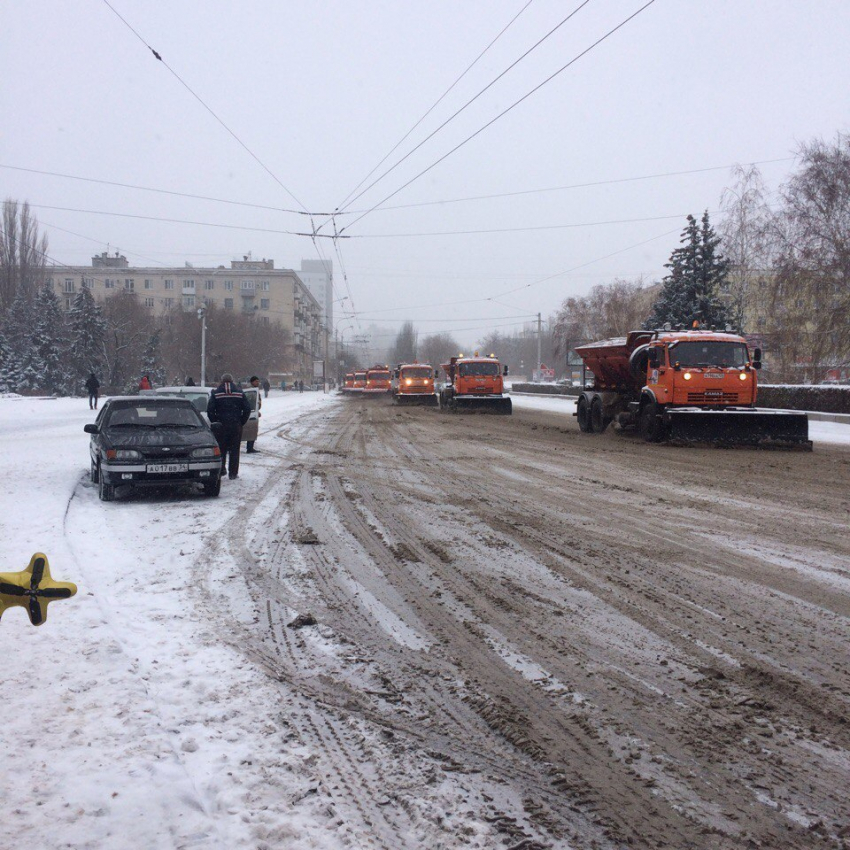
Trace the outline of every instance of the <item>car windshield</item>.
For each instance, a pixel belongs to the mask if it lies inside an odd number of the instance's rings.
[[[480,362],[460,363],[460,376],[499,376],[499,363],[484,361]]]
[[[112,410],[105,427],[136,428],[201,427],[205,424],[192,405],[173,404],[158,404],[154,402],[141,402],[134,405],[123,405]]]
[[[677,363],[681,366],[686,367],[713,366],[718,367],[743,367],[748,361],[746,347],[743,343],[716,341],[683,341],[670,348],[670,357],[671,363]]]
[[[402,378],[431,378],[431,369],[427,367],[418,367],[416,368],[404,369],[402,372]]]

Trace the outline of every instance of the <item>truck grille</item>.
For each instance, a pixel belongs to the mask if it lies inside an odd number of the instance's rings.
[[[737,393],[724,392],[715,394],[711,393],[700,392],[698,393],[688,393],[687,397],[688,403],[711,404],[736,404],[740,395]]]

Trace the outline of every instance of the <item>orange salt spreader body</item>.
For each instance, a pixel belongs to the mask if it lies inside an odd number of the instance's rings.
[[[602,433],[613,420],[621,430],[637,429],[648,442],[709,443],[728,445],[778,445],[811,449],[806,413],[756,409],[757,373],[761,366],[761,352],[757,347],[751,356],[746,339],[736,333],[711,330],[671,330],[669,326],[657,331],[632,331],[625,337],[578,346],[575,350],[593,376],[593,384],[579,395],[576,414],[581,432]]]

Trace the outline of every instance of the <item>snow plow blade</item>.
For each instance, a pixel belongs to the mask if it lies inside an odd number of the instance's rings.
[[[783,447],[812,450],[812,443],[808,437],[808,417],[802,412],[755,409],[709,410],[695,408],[680,408],[667,411],[670,442],[684,444],[702,443],[729,446]]]
[[[438,406],[438,396],[434,393],[423,393],[421,394],[396,394],[394,397],[395,404],[405,406]]]
[[[475,397],[468,397],[462,396],[453,398],[452,406],[455,411],[459,412],[482,413],[488,413],[500,415],[512,415],[512,400],[508,397],[494,398],[485,396]]]

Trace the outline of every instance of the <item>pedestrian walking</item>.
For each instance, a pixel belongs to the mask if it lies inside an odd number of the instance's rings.
[[[303,380],[299,380],[298,384],[299,392],[303,393],[304,388],[304,384]]]
[[[148,375],[143,375],[139,383],[139,390],[152,390],[152,385],[150,379]]]
[[[239,386],[234,382],[232,374],[224,373],[218,387],[211,393],[207,408],[208,416],[211,422],[220,422],[222,427],[216,435],[221,452],[222,476],[227,472],[230,480],[236,479],[238,475],[242,429],[250,416],[251,410],[250,404]]]
[[[190,376],[186,378],[185,386],[189,387],[193,387],[196,386],[194,379]]]
[[[97,378],[92,371],[85,382],[85,386],[87,390],[90,409],[96,410],[98,406],[99,390],[100,384]]]
[[[270,392],[271,385],[267,377],[262,381],[262,385],[264,393],[265,398],[268,398],[269,390]]]
[[[246,441],[246,453],[258,453],[259,450],[255,449],[255,440]],[[260,384],[260,379],[256,376],[252,376],[249,381],[250,385],[255,388],[259,388]],[[258,420],[261,415],[260,410],[262,406],[262,402],[259,391],[257,394],[257,400]]]

